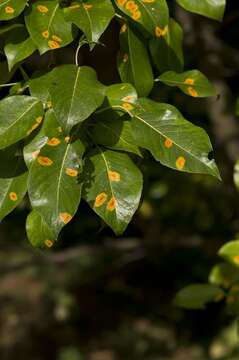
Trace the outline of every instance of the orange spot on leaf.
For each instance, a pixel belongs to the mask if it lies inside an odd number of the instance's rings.
[[[66,171],[66,173],[68,176],[75,177],[78,175],[78,171],[74,169],[70,168],[67,168]]]
[[[45,240],[45,245],[49,248],[51,248],[53,246],[54,242],[51,240],[47,240],[49,239]]]
[[[52,138],[47,141],[47,144],[50,146],[55,146],[59,145],[61,141],[57,138],[55,137]]]
[[[95,200],[94,207],[98,207],[102,206],[105,202],[107,198],[107,194],[104,192],[103,192],[98,195],[97,196]]]
[[[108,176],[111,181],[119,182],[121,178],[121,177],[119,173],[115,171],[111,171],[109,170],[108,172]]]
[[[107,206],[107,210],[111,211],[115,210],[116,206],[116,201],[115,197],[112,197],[108,203]]]
[[[16,193],[14,192],[10,192],[9,196],[10,200],[15,201],[17,201],[18,197]]]
[[[66,224],[70,222],[72,220],[72,216],[68,213],[64,212],[66,213],[60,213],[59,217],[61,221],[65,223]]]
[[[182,170],[184,167],[186,162],[185,158],[181,156],[182,157],[177,158],[176,163],[176,167],[180,170]]]
[[[43,166],[50,166],[54,163],[53,162],[50,158],[42,156],[38,156],[37,159],[38,163]]]
[[[173,146],[173,141],[171,139],[167,138],[164,143],[165,147],[169,149],[170,148]]]

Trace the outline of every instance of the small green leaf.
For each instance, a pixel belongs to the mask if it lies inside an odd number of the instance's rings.
[[[120,234],[124,231],[138,207],[142,190],[142,174],[136,166],[126,154],[102,149],[98,147],[95,151],[93,151],[86,157],[83,175],[84,184],[83,191],[83,196],[92,208],[113,230],[116,234]]]
[[[10,96],[0,101],[0,149],[8,146],[28,136],[32,132],[41,124],[43,117],[43,107],[41,103],[35,98],[28,96]]]
[[[218,253],[219,255],[220,256],[226,260],[234,264],[235,265],[239,266],[239,240],[235,240],[227,243],[221,247]]]
[[[184,93],[193,97],[204,97],[215,96],[216,94],[215,88],[213,86],[209,81],[200,71],[196,70],[192,70],[179,74],[178,74],[173,71],[169,71],[159,76],[157,80],[162,82],[167,85],[172,87],[176,86],[180,88]]]
[[[226,0],[196,0],[177,0],[178,4],[188,11],[202,15],[216,20],[222,20],[224,13],[226,2]]]
[[[224,292],[218,287],[213,285],[207,284],[194,284],[186,287],[179,291],[176,296],[174,300],[174,304],[179,307],[187,309],[204,309],[206,304],[209,302],[219,301],[218,300],[224,297]]]
[[[73,23],[81,29],[85,33],[86,37],[89,42],[97,42],[109,24],[115,13],[112,3],[108,0],[88,0],[86,4],[81,0],[77,0],[68,7],[64,8],[65,19]]]
[[[209,278],[210,283],[216,285],[221,286],[225,288],[229,288],[231,286],[235,283],[239,282],[239,269],[233,265],[229,263],[222,263],[215,265],[212,269],[210,273]]]
[[[69,133],[73,126],[85,120],[102,104],[105,96],[105,86],[100,83],[97,79],[96,72],[91,68],[86,66],[80,67],[73,65],[65,65],[55,68],[53,71],[54,82],[50,89],[50,94],[53,108],[58,121],[65,131]]]
[[[44,221],[42,217],[37,211],[33,210],[28,216],[26,222],[26,229],[28,238],[31,244],[35,247],[49,247],[53,246],[56,239],[54,235],[54,234],[49,227]]]

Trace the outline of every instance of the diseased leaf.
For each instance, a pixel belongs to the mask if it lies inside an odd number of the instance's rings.
[[[0,101],[0,149],[8,146],[30,135],[41,123],[43,119],[43,107],[41,103],[35,98],[29,96],[25,96],[11,96],[4,99]]]
[[[227,243],[221,247],[218,253],[218,255],[237,266],[239,266],[239,240],[235,240]]]
[[[181,74],[178,74],[172,71],[167,72],[158,77],[157,81],[160,81],[169,86],[177,86],[186,94],[193,97],[202,97],[215,96],[216,94],[215,88],[213,86],[205,76],[200,71],[196,70],[190,70],[192,71],[187,71]]]
[[[114,0],[119,9],[134,21],[141,25],[142,27],[152,35],[158,37],[166,35],[169,16],[168,8],[166,0],[149,1],[141,0],[128,1],[124,0]]]
[[[55,135],[47,141],[47,142],[42,148],[35,161],[31,164],[29,175],[28,188],[30,199],[33,209],[37,211],[42,217],[53,233],[56,238],[63,226],[70,222],[77,210],[81,197],[81,185],[78,180],[78,176],[80,172],[82,158],[84,151],[84,147],[80,140],[73,141],[68,137],[64,138],[56,129]]]
[[[54,50],[65,46],[73,41],[72,25],[64,19],[63,9],[60,8],[58,0],[39,0],[32,3],[25,17],[25,22],[29,33],[31,38],[39,50],[40,54],[44,54],[46,52],[50,50]]]
[[[113,230],[116,234],[120,234],[124,231],[138,207],[142,190],[142,175],[140,171],[128,156],[125,154],[109,150],[105,150],[99,147],[94,151],[93,151],[86,157],[83,175],[84,184],[83,191],[83,196],[92,208]]]

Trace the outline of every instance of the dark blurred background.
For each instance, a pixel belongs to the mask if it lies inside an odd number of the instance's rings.
[[[239,196],[233,181],[233,167],[239,155],[239,121],[235,113],[235,106],[239,91],[239,3],[235,0],[228,0],[224,22],[220,23],[187,13],[175,5],[173,0],[170,3],[172,13],[184,28],[185,69],[199,68],[218,88],[218,97],[204,100],[188,97],[177,90],[157,84],[152,94],[153,98],[176,105],[190,121],[203,127],[210,135],[215,150],[214,154],[223,179],[221,183],[211,177],[179,173],[156,164],[148,153],[145,161],[138,160],[145,179],[143,199],[139,210],[123,236],[118,238],[106,227],[83,202],[74,221],[64,229],[54,250],[48,251],[34,250],[27,240],[24,230],[29,204],[28,199],[0,224],[0,360],[7,360],[150,360],[209,360],[239,360],[238,341],[235,319],[226,313],[223,304],[209,305],[205,311],[184,311],[173,306],[172,301],[176,292],[184,286],[193,282],[207,282],[209,271],[217,259],[217,251],[222,244],[235,238],[239,230]],[[102,40],[107,47],[99,47],[91,54],[84,48],[81,55],[81,63],[95,66],[105,84],[118,81],[115,60],[118,44],[118,25],[113,22]],[[33,56],[25,66],[28,73],[35,67]],[[72,54],[69,48],[69,60]]]

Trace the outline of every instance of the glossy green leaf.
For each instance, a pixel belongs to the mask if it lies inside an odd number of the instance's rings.
[[[26,229],[28,238],[31,244],[35,247],[52,247],[56,239],[54,234],[51,230],[49,226],[45,223],[42,217],[37,211],[33,210],[28,216],[26,222]]]
[[[4,48],[4,51],[7,58],[9,70],[10,70],[10,72],[14,65],[28,57],[36,50],[36,47],[32,40],[29,36],[25,28],[15,28],[15,29],[11,31],[6,40],[6,44]]]
[[[204,309],[206,304],[209,302],[219,301],[218,300],[224,297],[224,292],[218,287],[214,285],[206,284],[194,284],[186,287],[179,291],[176,296],[174,300],[174,305],[187,309]]]
[[[131,29],[129,25],[124,24],[121,29],[120,36],[120,52],[118,56],[118,68],[119,72],[122,82],[131,83],[135,88],[140,96],[147,96],[153,88],[154,80],[152,70],[150,62],[149,57],[145,43],[135,31]]]
[[[94,121],[91,125],[90,132],[91,136],[93,139],[94,143],[107,147],[114,150],[120,150],[134,153],[140,155],[139,147],[134,144],[134,139],[133,132],[131,124],[131,119],[127,114],[122,116],[115,111],[109,110],[94,116]]]
[[[54,82],[50,90],[50,94],[53,108],[58,121],[66,132],[70,132],[73,126],[85,120],[102,104],[105,96],[105,86],[100,83],[97,79],[96,73],[92,68],[84,66],[82,67],[78,67],[74,65],[63,65],[65,66],[58,67],[53,70]]]
[[[124,231],[138,207],[142,190],[142,174],[129,157],[125,154],[99,148],[92,152],[86,157],[83,176],[84,181],[83,196],[84,198],[98,215],[113,229],[116,234],[120,234]]]
[[[183,31],[181,27],[174,19],[169,19],[168,31],[165,36],[158,38],[152,38],[149,43],[149,46],[153,62],[156,67],[160,73],[171,70],[178,72],[183,71],[184,64],[183,47]]]
[[[0,20],[9,20],[18,16],[24,9],[26,5],[27,1],[28,0],[4,0],[0,2]]]
[[[239,240],[235,240],[227,243],[221,247],[218,253],[219,255],[220,256],[226,260],[238,266],[239,266]]]
[[[64,16],[63,9],[61,9],[59,4],[57,0],[50,0],[44,1],[39,0],[34,2],[30,7],[26,15],[25,20],[26,25],[29,33],[33,41],[39,50],[41,55],[45,52],[63,47],[73,41],[72,25],[68,22],[65,21]]]
[[[226,2],[226,0],[177,0],[178,4],[188,11],[199,14],[217,20],[222,20],[224,13]]]
[[[56,237],[59,233],[62,227],[70,221],[76,212],[81,198],[81,185],[78,180],[78,175],[80,171],[82,156],[84,152],[84,146],[80,140],[70,141],[69,137],[65,138],[56,130],[55,135],[47,141],[46,145],[42,147],[40,152],[36,159],[31,165],[29,175],[28,188],[30,199],[33,209],[40,213],[44,220]]]
[[[27,189],[27,181],[28,175],[26,167],[24,163],[22,155],[19,152],[18,147],[15,145],[0,151],[0,220],[1,220],[12,211],[16,208],[16,207],[22,200],[26,193]]]
[[[100,38],[103,33],[106,29],[114,15],[115,11],[110,0],[88,0],[86,4],[81,0],[77,0],[68,7],[64,9],[64,14],[66,20],[71,22],[78,26],[84,33],[86,37],[89,42],[97,42]]]
[[[184,119],[181,113],[174,107],[168,104],[158,103],[148,99],[139,99],[136,105],[123,106],[122,109],[126,110],[132,118],[132,127],[135,140],[135,144],[149,150],[156,160],[171,168],[187,172],[209,174],[218,178],[221,178],[214,160],[209,160],[208,155],[212,150],[212,146],[209,138],[205,131]]]
[[[209,278],[210,283],[227,288],[231,287],[233,284],[239,282],[239,269],[233,265],[229,263],[221,263],[216,265],[212,268],[212,269],[210,273]]]
[[[119,9],[133,20],[139,24],[153,36],[161,37],[165,33],[167,32],[167,28],[169,16],[167,3],[166,0],[149,1],[141,0],[128,1],[126,0],[114,0]]]
[[[11,96],[0,101],[0,149],[8,146],[28,136],[36,128],[41,124],[43,117],[43,107],[41,103],[35,98],[28,96]]]
[[[172,87],[176,86],[180,88],[184,93],[193,97],[204,97],[215,96],[216,94],[215,88],[213,86],[205,76],[200,71],[196,70],[192,70],[179,74],[178,74],[173,71],[169,71],[161,75],[157,80],[162,82],[167,85]]]

